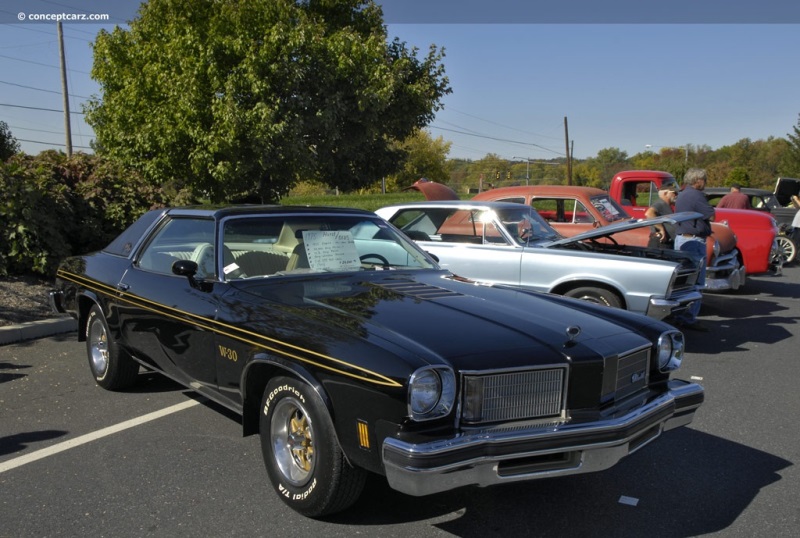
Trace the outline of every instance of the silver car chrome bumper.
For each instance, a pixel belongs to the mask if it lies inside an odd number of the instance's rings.
[[[673,379],[669,386],[669,391],[622,416],[581,424],[561,424],[464,433],[451,438],[415,444],[388,437],[383,441],[382,456],[388,482],[392,488],[409,495],[422,496],[469,485],[484,486],[599,471],[612,467],[623,458],[657,438],[664,431],[690,423],[704,396],[703,388],[696,384]]]
[[[689,308],[694,302],[702,300],[702,293],[698,291],[692,291],[683,294],[673,299],[668,299],[652,298],[650,299],[646,315],[655,319],[661,320],[669,316],[677,314]]]

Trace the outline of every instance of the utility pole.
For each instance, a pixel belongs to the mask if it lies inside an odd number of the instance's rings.
[[[71,158],[72,154],[71,127],[70,120],[69,97],[67,81],[64,46],[63,38],[62,25],[61,21],[57,21],[57,32],[59,43],[61,74],[61,79],[63,99],[64,115],[66,139],[66,156]]]
[[[568,131],[568,123],[566,115],[564,118],[565,139],[566,155],[566,165],[567,185],[572,185],[572,170],[571,155],[569,138]]]

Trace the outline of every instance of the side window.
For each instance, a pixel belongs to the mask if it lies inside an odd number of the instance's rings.
[[[581,202],[577,200],[574,200],[574,204],[572,212],[572,223],[593,223],[594,219],[591,214]]]
[[[188,259],[198,263],[198,269],[197,278],[209,278],[216,275],[214,251],[214,220],[187,218],[175,218],[167,221],[156,233],[144,250],[138,262],[140,268],[146,270],[164,274],[172,274],[172,265],[176,260]]]
[[[558,204],[559,200],[544,198],[536,198],[531,201],[531,205],[547,222],[564,222],[563,217],[563,204]]]
[[[525,198],[523,197],[510,197],[508,198],[503,198],[497,199],[497,201],[504,202],[523,204],[525,203]]]

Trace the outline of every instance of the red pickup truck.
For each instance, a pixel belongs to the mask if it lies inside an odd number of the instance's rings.
[[[597,227],[624,220],[629,220],[633,217],[605,191],[590,187],[555,185],[535,185],[497,188],[475,195],[476,200],[494,200],[529,204],[562,235],[570,237]],[[714,223],[712,227],[714,241],[707,241],[708,250],[705,291],[723,291],[739,289],[745,282],[745,270],[739,258],[740,254],[736,247],[736,238],[728,226]],[[630,245],[647,246],[650,234],[646,227],[619,234],[617,240]]]
[[[722,208],[716,209],[715,222],[727,224],[736,235],[738,248],[744,265],[748,274],[764,273],[771,270],[777,273],[781,271],[782,261],[776,240],[779,230],[774,217],[759,211]],[[620,203],[628,213],[637,218],[644,218],[645,211],[658,197],[658,189],[664,184],[677,182],[671,174],[662,171],[640,170],[618,172],[612,180],[609,189],[610,196]]]

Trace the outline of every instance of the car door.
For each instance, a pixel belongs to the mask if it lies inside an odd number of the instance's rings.
[[[217,310],[216,297],[224,283],[215,282],[213,255],[215,229],[214,220],[182,217],[168,219],[157,229],[118,284],[121,294],[119,313],[120,329],[132,352],[180,382],[191,384],[199,390],[216,388],[213,321]],[[200,267],[195,280],[172,273],[172,263],[182,259],[197,261]]]
[[[487,212],[475,210],[460,210],[451,214],[442,224],[430,240],[417,240],[420,247],[436,256],[439,260],[439,265],[458,275],[486,282],[511,284],[516,285],[520,283],[520,267],[522,252],[522,246],[511,244],[500,230],[498,223],[485,217]]]

